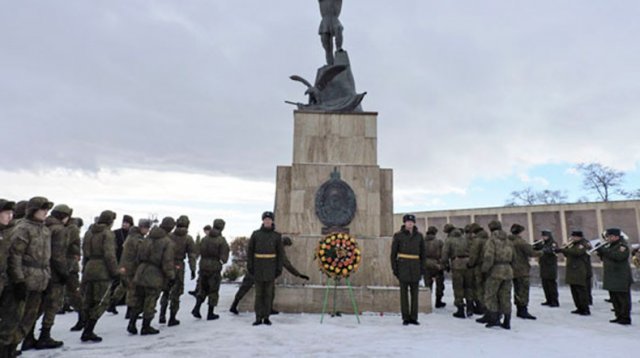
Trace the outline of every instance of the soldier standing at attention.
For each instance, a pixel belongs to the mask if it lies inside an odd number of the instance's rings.
[[[11,342],[5,335],[6,323],[7,319],[11,322],[16,311],[14,295],[11,289],[7,275],[7,262],[10,243],[9,238],[13,225],[12,221],[15,207],[15,202],[9,201],[4,199],[0,199],[0,317],[3,317],[0,321],[0,357],[12,357],[16,349],[10,346]]]
[[[393,237],[391,252],[391,266],[394,274],[400,282],[401,309],[402,313],[403,325],[410,325],[408,324],[420,325],[417,319],[418,315],[419,282],[425,266],[425,248],[423,236],[418,231],[415,225],[416,219],[414,215],[410,214],[406,214],[403,218],[403,225],[400,231],[395,233]],[[409,291],[410,290],[411,297],[409,300]]]
[[[474,289],[475,291],[474,314],[485,314],[484,292],[485,278],[481,271],[484,249],[488,236],[487,232],[477,223],[473,223],[471,226],[471,230],[474,238],[471,244],[468,266],[473,271]]]
[[[539,258],[539,270],[546,301],[541,304],[552,307],[559,307],[557,280],[558,265],[556,252],[557,246],[551,232],[547,230],[541,231],[542,237],[542,242],[533,247],[534,249],[543,252]]]
[[[181,324],[176,318],[180,303],[180,297],[184,292],[185,258],[188,258],[191,280],[196,279],[196,264],[197,254],[194,240],[188,233],[188,229],[190,221],[186,215],[181,215],[176,222],[176,228],[170,237],[174,244],[174,249],[176,273],[175,283],[162,292],[159,323],[166,323],[166,311],[170,300],[170,318],[167,326],[173,326]]]
[[[510,229],[511,233],[508,238],[513,248],[513,260],[512,264],[513,272],[513,279],[514,301],[517,308],[517,317],[525,319],[529,319],[536,320],[535,316],[531,315],[528,311],[530,284],[530,265],[529,261],[530,257],[539,256],[539,252],[534,251],[531,245],[520,236],[525,229],[521,224],[513,224]]]
[[[275,279],[281,275],[283,267],[284,251],[281,235],[279,232],[275,231],[274,216],[273,212],[267,211],[262,214],[262,224],[261,228],[253,232],[248,243],[247,258],[247,268],[249,272],[255,279],[255,307],[256,321],[252,324],[255,326],[262,324],[271,325],[269,318],[272,309],[272,305],[275,286]]]
[[[566,284],[570,285],[572,297],[576,308],[572,313],[586,316],[590,315],[588,291],[586,285],[589,276],[590,260],[590,256],[588,252],[591,248],[590,244],[584,237],[582,231],[572,231],[568,245],[564,248],[558,249],[558,252],[563,253],[566,258],[566,273],[565,280]]]
[[[444,242],[441,259],[445,266],[451,268],[452,272],[452,282],[454,294],[454,303],[457,308],[457,312],[452,315],[457,318],[465,318],[473,315],[472,283],[473,277],[473,273],[468,267],[470,245],[468,239],[464,237],[460,229],[455,228],[451,224],[447,224],[443,231],[450,234]],[[467,313],[465,316],[465,300],[466,304]]]
[[[627,242],[621,238],[621,231],[617,228],[610,228],[606,230],[606,239],[609,243],[601,246],[596,250],[603,262],[604,275],[603,280],[603,288],[609,291],[616,318],[609,322],[616,323],[623,325],[631,325],[631,320],[630,316],[631,304],[630,287],[633,282],[629,260],[630,254],[630,250]]]
[[[134,278],[134,284],[136,288],[136,302],[137,308],[131,315],[128,331],[133,334],[137,329],[135,321],[139,313],[143,312],[143,322],[140,334],[145,335],[159,334],[159,331],[150,325],[155,315],[155,308],[162,289],[168,285],[172,285],[175,279],[174,246],[169,236],[176,224],[175,220],[171,217],[164,217],[159,227],[154,227],[149,234],[148,238],[139,243],[137,259],[139,263]]]
[[[111,284],[118,276],[118,272],[115,245],[115,236],[110,229],[116,217],[114,212],[105,209],[100,215],[97,222],[91,226],[90,230],[85,234],[82,246],[83,254],[83,269],[82,282],[84,301],[84,314],[86,321],[81,337],[82,342],[101,342],[102,338],[94,333],[95,325],[110,303],[110,290]]]
[[[442,308],[446,306],[446,303],[442,302],[442,300],[444,293],[444,270],[440,262],[444,243],[436,237],[438,230],[435,226],[430,226],[427,230],[424,242],[425,250],[425,256],[424,279],[425,286],[430,288],[431,292],[433,292],[433,285],[435,280],[436,289],[435,294],[436,299],[435,308]]]
[[[510,302],[513,274],[512,266],[513,254],[512,244],[508,241],[506,232],[502,231],[502,224],[498,221],[491,221],[488,226],[491,232],[491,236],[485,246],[482,268],[482,272],[486,274],[487,278],[485,288],[485,301],[487,306],[486,321],[486,327],[488,328],[500,325],[505,329],[510,329],[511,309],[511,300]],[[500,314],[504,315],[504,319],[501,325],[499,320]],[[483,323],[482,319],[476,321]]]
[[[220,317],[214,312],[219,300],[219,290],[221,282],[221,274],[223,265],[228,261],[230,248],[226,240],[222,235],[225,225],[225,221],[221,219],[215,219],[212,228],[207,235],[201,240],[200,249],[201,259],[200,257],[199,284],[199,291],[196,297],[196,305],[192,311],[192,315],[197,318],[201,318],[200,309],[204,300],[208,298],[208,309],[207,320],[215,320]]]
[[[78,318],[78,322],[69,330],[74,331],[80,331],[84,328],[85,320],[83,313],[83,300],[80,285],[80,261],[82,253],[81,244],[80,230],[83,225],[83,220],[80,218],[71,218],[67,226],[69,238],[69,244],[67,252],[67,262],[69,269],[69,277],[65,286],[65,294],[71,307],[77,312]]]

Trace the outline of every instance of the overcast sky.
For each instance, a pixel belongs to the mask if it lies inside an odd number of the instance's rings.
[[[316,0],[154,1],[0,1],[0,118],[4,155],[0,164],[1,196],[18,199],[40,194],[76,207],[86,219],[107,208],[142,216],[157,212],[160,216],[192,213],[197,229],[218,215],[229,219],[228,235],[248,235],[259,223],[259,213],[273,207],[275,167],[292,163],[293,110],[283,100],[303,101],[303,87],[287,78],[294,73],[311,79],[325,59],[317,32],[320,16]],[[502,205],[510,191],[533,185],[538,188],[567,189],[577,199],[580,180],[570,169],[578,162],[600,162],[628,173],[626,186],[640,188],[640,156],[640,43],[640,2],[616,0],[603,2],[571,0],[505,1],[345,0],[342,15],[345,43],[359,91],[367,91],[363,109],[379,112],[378,145],[380,166],[394,169],[396,211]]]

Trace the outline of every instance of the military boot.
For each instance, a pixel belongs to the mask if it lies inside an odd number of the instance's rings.
[[[34,335],[34,329],[32,328],[30,332],[27,334],[22,343],[21,350],[22,351],[26,351],[30,350],[35,349],[36,344],[37,342]]]
[[[72,327],[71,327],[70,331],[82,331],[85,325],[85,321],[84,316],[82,313],[83,312],[78,312],[78,320],[76,324]]]
[[[472,301],[468,301],[466,304],[466,317],[470,317],[473,316],[474,312],[474,305]]]
[[[169,302],[161,302],[160,312],[159,317],[159,323],[161,324],[165,324],[166,322],[166,314],[168,303]]]
[[[209,305],[208,308],[207,320],[215,320],[219,318],[219,315],[218,315],[214,313],[214,309],[215,307],[211,305]]]
[[[143,324],[140,333],[142,335],[154,335],[159,333],[159,330],[155,329],[156,328],[151,327],[150,322],[151,324],[151,319],[143,319]]]
[[[487,320],[487,324],[484,326],[487,328],[495,327],[500,325],[499,314],[496,312],[488,312],[487,316],[488,316]]]
[[[537,318],[529,313],[528,310],[527,306],[518,306],[517,309],[517,317],[521,318],[526,319],[536,320]]]
[[[81,337],[81,341],[84,342],[101,342],[102,338],[98,336],[94,333],[94,329],[97,322],[97,320],[87,320],[82,334]]]
[[[232,313],[236,315],[240,314],[239,313],[237,309],[238,303],[239,305],[239,301],[236,297],[233,302],[229,310]]]
[[[511,327],[510,326],[511,314],[505,314],[504,317],[503,321],[501,325],[501,327],[505,329],[510,330]]]
[[[479,315],[480,314],[484,314],[485,309],[484,309],[483,305],[479,300],[475,300],[474,303],[474,313]]]
[[[444,308],[446,305],[446,303],[442,302],[442,296],[437,296],[436,298],[436,302],[435,307],[438,308]]]
[[[476,322],[479,323],[483,323],[483,324],[488,322],[489,316],[489,312],[485,310],[485,311],[484,315],[480,318],[476,319]]]
[[[168,322],[168,326],[175,326],[180,324],[180,321],[176,319],[176,314],[177,314],[176,310],[172,310],[174,309],[170,310],[170,317]]]
[[[63,341],[57,341],[52,338],[50,334],[51,328],[42,327],[39,339],[36,343],[35,347],[37,350],[48,349],[53,349],[58,348],[63,346]]]
[[[137,325],[137,314],[133,314],[133,312],[130,316],[129,321],[129,323],[127,327],[127,332],[133,335],[137,335],[138,334]]]
[[[119,314],[119,313],[116,308],[116,302],[112,302],[106,311],[107,312],[111,313],[115,315]]]
[[[17,350],[17,344],[11,344],[6,346],[5,345],[6,355],[6,356],[10,358],[19,356],[23,353],[22,352],[21,350]]]
[[[460,318],[466,318],[464,310],[464,305],[458,305],[457,308],[457,312],[453,314],[453,317]]]
[[[130,307],[127,307],[127,309],[125,315],[125,319],[127,319],[127,320],[131,318],[131,311]]]
[[[198,297],[196,300],[196,302],[195,306],[191,312],[194,317],[197,318],[201,319],[202,317],[200,313],[200,309],[202,304],[204,300],[202,298]]]

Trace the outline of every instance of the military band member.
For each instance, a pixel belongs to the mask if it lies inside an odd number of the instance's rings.
[[[539,258],[539,266],[540,276],[546,300],[540,305],[545,305],[551,307],[559,307],[557,280],[558,270],[558,265],[556,252],[557,246],[552,234],[549,230],[543,230],[541,233],[541,243],[534,246],[535,250],[541,251],[541,255]]]
[[[621,231],[617,228],[610,228],[606,230],[606,239],[609,243],[601,246],[596,250],[603,262],[604,277],[603,278],[603,288],[609,291],[616,318],[609,322],[616,323],[623,325],[630,325],[631,321],[630,314],[631,306],[630,287],[633,281],[629,262],[630,250],[626,241],[621,238]]]
[[[419,282],[425,265],[425,246],[423,237],[415,225],[416,219],[414,215],[410,214],[406,214],[403,218],[403,225],[400,231],[395,233],[393,237],[391,252],[391,265],[393,273],[398,279],[400,283],[401,309],[403,325],[413,324],[420,325],[417,319],[418,313]],[[411,295],[409,300],[409,290]]]
[[[590,243],[584,238],[582,231],[572,231],[569,242],[565,247],[557,250],[566,257],[566,272],[565,281],[570,287],[572,296],[576,309],[570,313],[582,315],[590,315],[588,290],[586,286],[589,275],[590,259],[589,251],[591,247]]]
[[[442,308],[446,306],[446,303],[442,301],[444,293],[444,269],[441,263],[442,250],[444,243],[436,237],[438,230],[435,226],[430,226],[427,230],[424,242],[425,248],[425,256],[424,279],[425,286],[430,288],[430,291],[433,292],[434,280],[436,288],[435,295],[436,300],[435,307],[438,308]]]

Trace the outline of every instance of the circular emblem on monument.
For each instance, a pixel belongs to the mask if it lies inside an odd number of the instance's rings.
[[[331,175],[331,179],[321,185],[316,194],[315,202],[316,206],[316,214],[321,222],[328,227],[343,227],[348,225],[353,220],[356,210],[356,199],[355,194],[349,185],[339,178],[341,177],[336,168]]]

